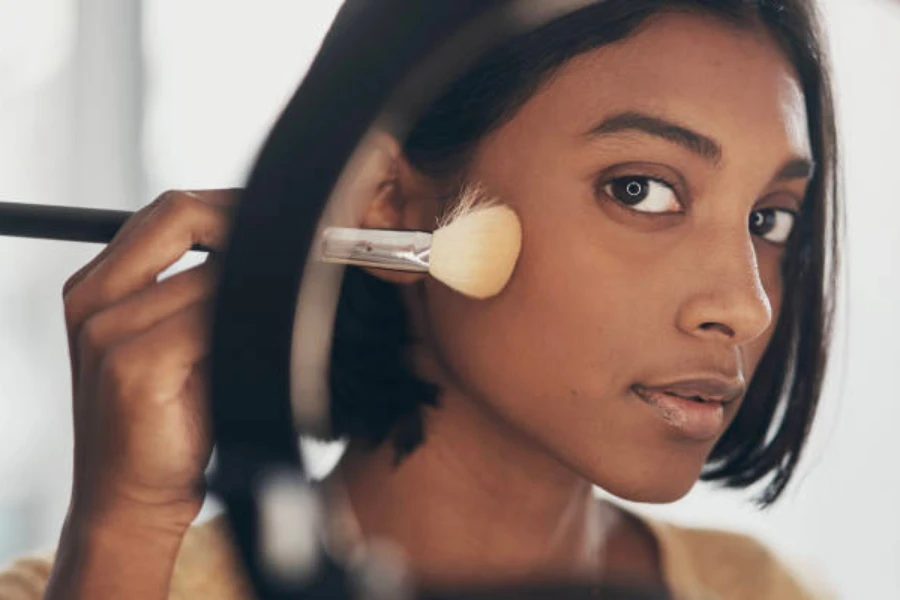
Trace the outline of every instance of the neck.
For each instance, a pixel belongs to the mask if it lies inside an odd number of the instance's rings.
[[[598,510],[589,483],[552,458],[533,441],[505,425],[485,409],[462,395],[444,392],[440,409],[428,413],[425,443],[397,466],[389,442],[372,451],[352,441],[336,471],[346,492],[363,539],[389,538],[405,550],[412,572],[424,583],[495,583],[527,576],[547,579],[596,574],[602,542]]]

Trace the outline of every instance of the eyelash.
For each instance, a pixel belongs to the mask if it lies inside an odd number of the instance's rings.
[[[596,182],[595,187],[598,194],[602,194],[618,205],[637,214],[652,216],[664,216],[676,214],[682,214],[686,207],[679,191],[680,185],[663,176],[634,173],[628,173],[609,178],[602,178]],[[663,185],[671,191],[675,200],[680,205],[681,210],[677,212],[669,211],[641,211],[617,198],[607,190],[618,182],[641,180]],[[784,241],[776,241],[766,238],[764,234],[753,234],[771,245],[782,247],[786,246],[796,225],[799,215],[795,210],[773,207],[755,209],[750,216],[766,212],[789,216],[792,219],[787,237]],[[640,199],[635,205],[645,201],[648,196]]]
[[[671,180],[667,177],[656,174],[652,175],[636,172],[631,173],[625,173],[611,177],[605,177],[598,179],[595,185],[595,190],[598,195],[602,194],[618,205],[630,210],[636,213],[646,215],[667,215],[680,214],[685,210],[686,205],[682,198],[682,185]],[[668,211],[664,212],[641,211],[635,209],[606,191],[608,187],[618,182],[628,180],[644,180],[662,185],[671,190],[675,198],[681,209],[679,212]]]

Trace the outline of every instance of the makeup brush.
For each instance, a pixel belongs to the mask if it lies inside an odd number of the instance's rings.
[[[340,228],[332,227],[324,229],[320,258],[325,262],[402,271],[427,273],[459,293],[478,299],[486,299],[499,293],[507,284],[512,274],[520,252],[522,235],[520,222],[515,212],[507,206],[499,203],[476,203],[478,191],[468,191],[453,211],[441,221],[434,232]]]
[[[129,211],[21,203],[0,202],[0,236],[4,236],[93,243],[109,243],[124,224],[134,213]],[[212,252],[210,248],[198,244],[191,247],[193,251]]]
[[[521,247],[521,225],[512,208],[486,198],[481,186],[470,186],[463,191],[455,205],[438,223],[435,232],[361,229],[330,227],[323,232],[320,259],[325,262],[348,264],[392,270],[426,273],[460,293],[478,299],[484,299],[498,294],[506,285],[515,267]],[[0,202],[0,235],[7,236],[101,243],[108,243],[133,212],[125,211]],[[209,248],[196,244],[191,250],[210,252]]]

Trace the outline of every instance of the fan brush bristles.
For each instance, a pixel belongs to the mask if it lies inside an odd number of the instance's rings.
[[[439,227],[433,234],[430,256],[430,274],[451,288],[465,295],[479,299],[489,298],[499,293],[507,284],[514,270],[521,248],[522,236],[520,220],[512,209],[487,196],[483,187],[479,185],[472,185],[465,188],[454,206],[439,222]]]

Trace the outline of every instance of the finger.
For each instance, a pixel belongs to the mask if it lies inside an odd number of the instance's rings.
[[[225,188],[221,189],[193,190],[184,192],[191,196],[217,206],[224,209],[232,210],[236,208],[243,190],[239,188]]]
[[[101,262],[127,238],[133,230],[137,227],[146,219],[147,215],[155,209],[158,205],[158,201],[154,201],[131,216],[117,232],[111,241],[89,262],[68,278],[63,287],[63,297],[65,298],[72,289],[77,285]]]
[[[68,346],[70,361],[71,372],[75,378],[80,371],[77,351],[75,347],[77,336],[72,331],[80,326],[80,319],[77,313],[73,315],[71,309],[73,305],[69,300],[71,292],[100,264],[104,261],[111,252],[115,251],[134,229],[136,229],[159,204],[157,200],[138,211],[128,220],[109,243],[89,262],[68,278],[63,287],[62,292],[65,310],[65,320],[68,331]],[[73,386],[77,382],[73,380]]]
[[[77,353],[89,359],[101,356],[105,349],[125,338],[134,336],[190,305],[212,296],[220,270],[216,263],[204,263],[133,294],[94,314],[86,320],[77,337]]]
[[[224,210],[178,191],[164,201],[124,240],[119,247],[86,276],[79,286],[71,291],[68,306],[69,312],[67,316],[73,328],[77,329],[85,318],[102,307],[119,300],[131,293],[155,283],[159,273],[169,267],[197,242],[213,248],[223,248],[228,231],[228,216]]]
[[[208,356],[211,319],[211,304],[207,300],[193,304],[168,317],[146,331],[119,343],[104,359],[100,370],[102,384],[118,397],[133,402],[146,402],[167,403],[178,397],[184,387],[196,365]]]
[[[64,285],[63,290],[64,296],[76,285],[98,264],[128,236],[146,217],[148,213],[153,211],[164,199],[167,194],[163,194],[129,218],[109,243],[88,263],[71,276]],[[187,195],[230,211],[235,209],[243,190],[239,188],[226,188],[222,189],[196,190],[182,192]]]
[[[76,285],[112,251],[120,245],[122,240],[128,236],[146,217],[148,213],[153,211],[166,198],[164,193],[145,207],[134,214],[123,226],[97,256],[71,276],[66,282],[63,288],[63,297]],[[235,209],[243,190],[239,188],[220,189],[185,191],[184,194],[209,203],[229,211]]]

